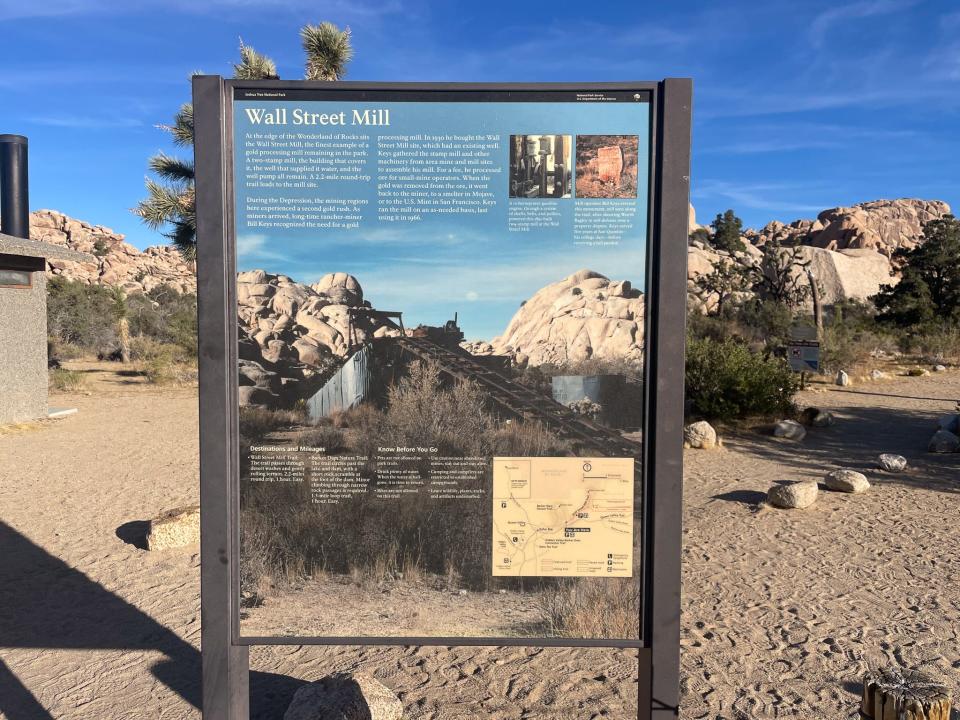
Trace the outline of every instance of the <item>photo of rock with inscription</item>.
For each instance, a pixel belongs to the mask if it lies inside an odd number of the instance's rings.
[[[576,135],[576,197],[581,198],[612,198],[633,199],[637,198],[638,161],[638,135]]]
[[[634,509],[639,506],[644,295],[629,282],[582,269],[540,289],[504,320],[503,333],[489,341],[465,341],[457,315],[442,324],[406,327],[404,309],[375,307],[354,275],[332,272],[311,283],[259,269],[238,273],[241,586],[241,632],[245,635],[504,637],[528,636],[636,639],[639,631],[640,531],[634,527]],[[592,321],[581,317],[587,305],[595,310]]]
[[[571,157],[572,153],[572,135],[510,135],[510,159],[509,198],[570,198],[572,189]]]

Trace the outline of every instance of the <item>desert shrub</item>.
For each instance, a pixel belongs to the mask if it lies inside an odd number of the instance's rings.
[[[546,622],[548,635],[565,637],[592,638],[614,637],[621,638],[634,638],[638,636],[640,599],[637,583],[631,578],[617,578],[598,581],[592,579],[568,578],[543,589],[539,597],[540,606]]]
[[[49,371],[49,384],[51,388],[61,391],[74,391],[83,387],[86,381],[86,377],[83,373],[63,368],[55,368]]]
[[[442,454],[463,455],[484,455],[483,439],[493,425],[493,418],[486,409],[484,395],[474,382],[458,381],[449,389],[444,387],[439,367],[434,363],[418,362],[412,365],[408,374],[389,390],[386,424],[394,441],[413,446],[437,447]]]
[[[88,285],[81,282],[68,280],[62,277],[53,277],[47,284],[47,316],[48,334],[58,343],[75,346],[90,352],[100,352],[115,348],[117,341],[117,324],[123,309],[118,305],[116,293],[109,288],[99,285]]]
[[[131,335],[150,338],[162,343],[176,345],[192,357],[196,354],[198,326],[197,321],[197,300],[194,294],[182,294],[168,286],[159,286],[146,293],[132,295],[127,298],[127,315],[129,322]]]
[[[325,448],[327,454],[346,448],[345,437],[344,431],[331,425],[319,425],[303,431],[298,436],[298,444],[302,446],[319,447]]]
[[[560,439],[538,422],[510,422],[492,430],[488,431],[489,455],[494,456],[514,457],[533,456],[553,456],[569,454],[569,445]]]
[[[306,423],[306,415],[304,411],[271,409],[250,406],[239,408],[239,434],[245,438],[256,439],[262,438],[274,431],[294,425]]]
[[[64,342],[53,336],[48,336],[48,360],[53,363],[66,360],[70,360],[82,358],[87,352],[81,347],[72,343]]]
[[[904,340],[903,345],[908,349],[935,361],[960,360],[960,327],[953,325],[946,325],[939,328],[932,328],[908,335]]]
[[[764,416],[787,413],[792,410],[792,397],[798,388],[798,381],[784,359],[765,354],[751,352],[747,346],[734,340],[717,341],[709,339],[695,339],[688,342],[686,369],[686,392],[691,411],[694,415],[714,419],[732,419],[760,415]]]
[[[130,339],[129,343],[130,359],[139,364],[141,374],[152,384],[165,384],[175,382],[187,382],[196,378],[195,357],[180,345],[161,342],[147,336],[138,336]]]

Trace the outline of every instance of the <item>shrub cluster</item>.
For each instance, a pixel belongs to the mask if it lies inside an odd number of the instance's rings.
[[[192,294],[181,294],[171,287],[160,286],[145,294],[125,295],[119,288],[73,281],[56,276],[48,282],[47,314],[51,359],[68,359],[88,355],[114,359],[128,359],[138,363],[143,376],[151,383],[192,380],[195,376],[198,327],[196,297]]]
[[[691,413],[704,418],[727,420],[761,415],[766,416],[788,413],[792,410],[792,396],[798,389],[798,380],[784,359],[765,353],[752,352],[748,346],[733,339],[719,340],[704,338],[689,340],[687,348],[686,375],[686,391]]]

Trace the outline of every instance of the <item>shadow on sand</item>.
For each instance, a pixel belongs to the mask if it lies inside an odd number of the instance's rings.
[[[835,410],[836,424],[823,428],[809,428],[805,439],[799,442],[776,439],[761,431],[732,433],[724,439],[730,446],[789,468],[791,475],[772,479],[796,479],[800,475],[819,480],[829,471],[840,467],[867,473],[871,483],[892,484],[960,494],[960,454],[937,454],[927,452],[927,444],[937,427],[936,422],[939,416],[950,412],[954,400],[942,399],[944,406],[941,411],[915,410],[893,407],[846,407]],[[878,463],[879,451],[903,455],[908,461],[908,468],[902,473],[889,473],[880,469]],[[729,497],[730,493],[715,499],[747,502],[745,498]]]
[[[0,524],[0,648],[155,651],[163,653],[167,658],[150,667],[154,676],[198,709],[201,702],[201,657],[196,648],[140,610],[44,550],[4,523]],[[293,694],[305,682],[288,676],[253,672],[250,677],[252,718],[272,720],[281,718]],[[0,716],[12,720],[52,720],[52,716],[0,658]]]

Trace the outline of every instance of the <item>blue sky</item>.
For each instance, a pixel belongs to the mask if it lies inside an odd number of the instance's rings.
[[[314,188],[266,189],[246,184],[251,164],[271,165],[246,154],[279,131],[331,136],[341,127],[268,126],[250,121],[253,111],[269,112],[280,106],[275,100],[235,101],[235,179],[237,191],[237,224],[238,270],[264,269],[311,284],[333,269],[357,276],[375,308],[403,311],[406,324],[440,325],[458,313],[461,326],[469,339],[490,339],[502,333],[521,303],[543,287],[586,268],[643,289],[646,251],[647,181],[650,104],[629,99],[625,102],[565,103],[535,102],[458,102],[390,103],[390,126],[342,128],[353,137],[372,137],[360,175],[374,180],[343,181],[319,180]],[[508,135],[542,129],[569,136],[571,143],[582,134],[633,135],[644,139],[635,165],[644,168],[635,199],[507,199],[509,152]],[[451,147],[471,147],[464,138],[503,138],[488,150],[495,174],[488,174],[471,160],[458,161],[477,170],[477,182],[488,187],[493,197],[483,213],[420,213],[418,221],[380,219],[378,196],[390,170],[378,171],[378,135],[416,137],[422,134],[436,138],[451,137]],[[310,208],[310,198],[345,198],[368,203],[358,213],[359,227],[325,229],[277,227],[268,221],[265,229],[259,217],[248,220],[249,199],[274,195],[289,201],[302,197]],[[584,217],[585,205],[606,211],[615,206],[625,227],[603,243],[575,242],[575,214],[583,228],[596,224]],[[384,108],[383,101],[306,102],[290,101],[285,104],[292,119],[294,110],[351,116],[352,112]],[[541,226],[511,233],[508,217],[521,207],[533,212],[556,211],[556,227]],[[457,180],[462,176],[447,170],[440,177]],[[256,202],[254,215],[263,215],[263,202]],[[426,147],[418,140],[408,145]]]
[[[885,197],[918,196],[960,203],[960,6],[954,0],[822,0],[747,2],[482,2],[239,0],[169,0],[120,3],[109,0],[0,0],[0,130],[31,137],[32,206],[54,208],[125,233],[139,247],[163,241],[128,212],[141,196],[148,155],[169,145],[155,124],[167,121],[178,104],[188,99],[187,77],[192,70],[228,74],[240,39],[275,58],[284,78],[300,77],[302,57],[296,32],[303,23],[329,20],[353,28],[356,56],[348,77],[367,80],[515,81],[656,79],[665,76],[692,76],[696,82],[693,197],[701,222],[732,206],[749,226],[810,216],[823,208]]]

